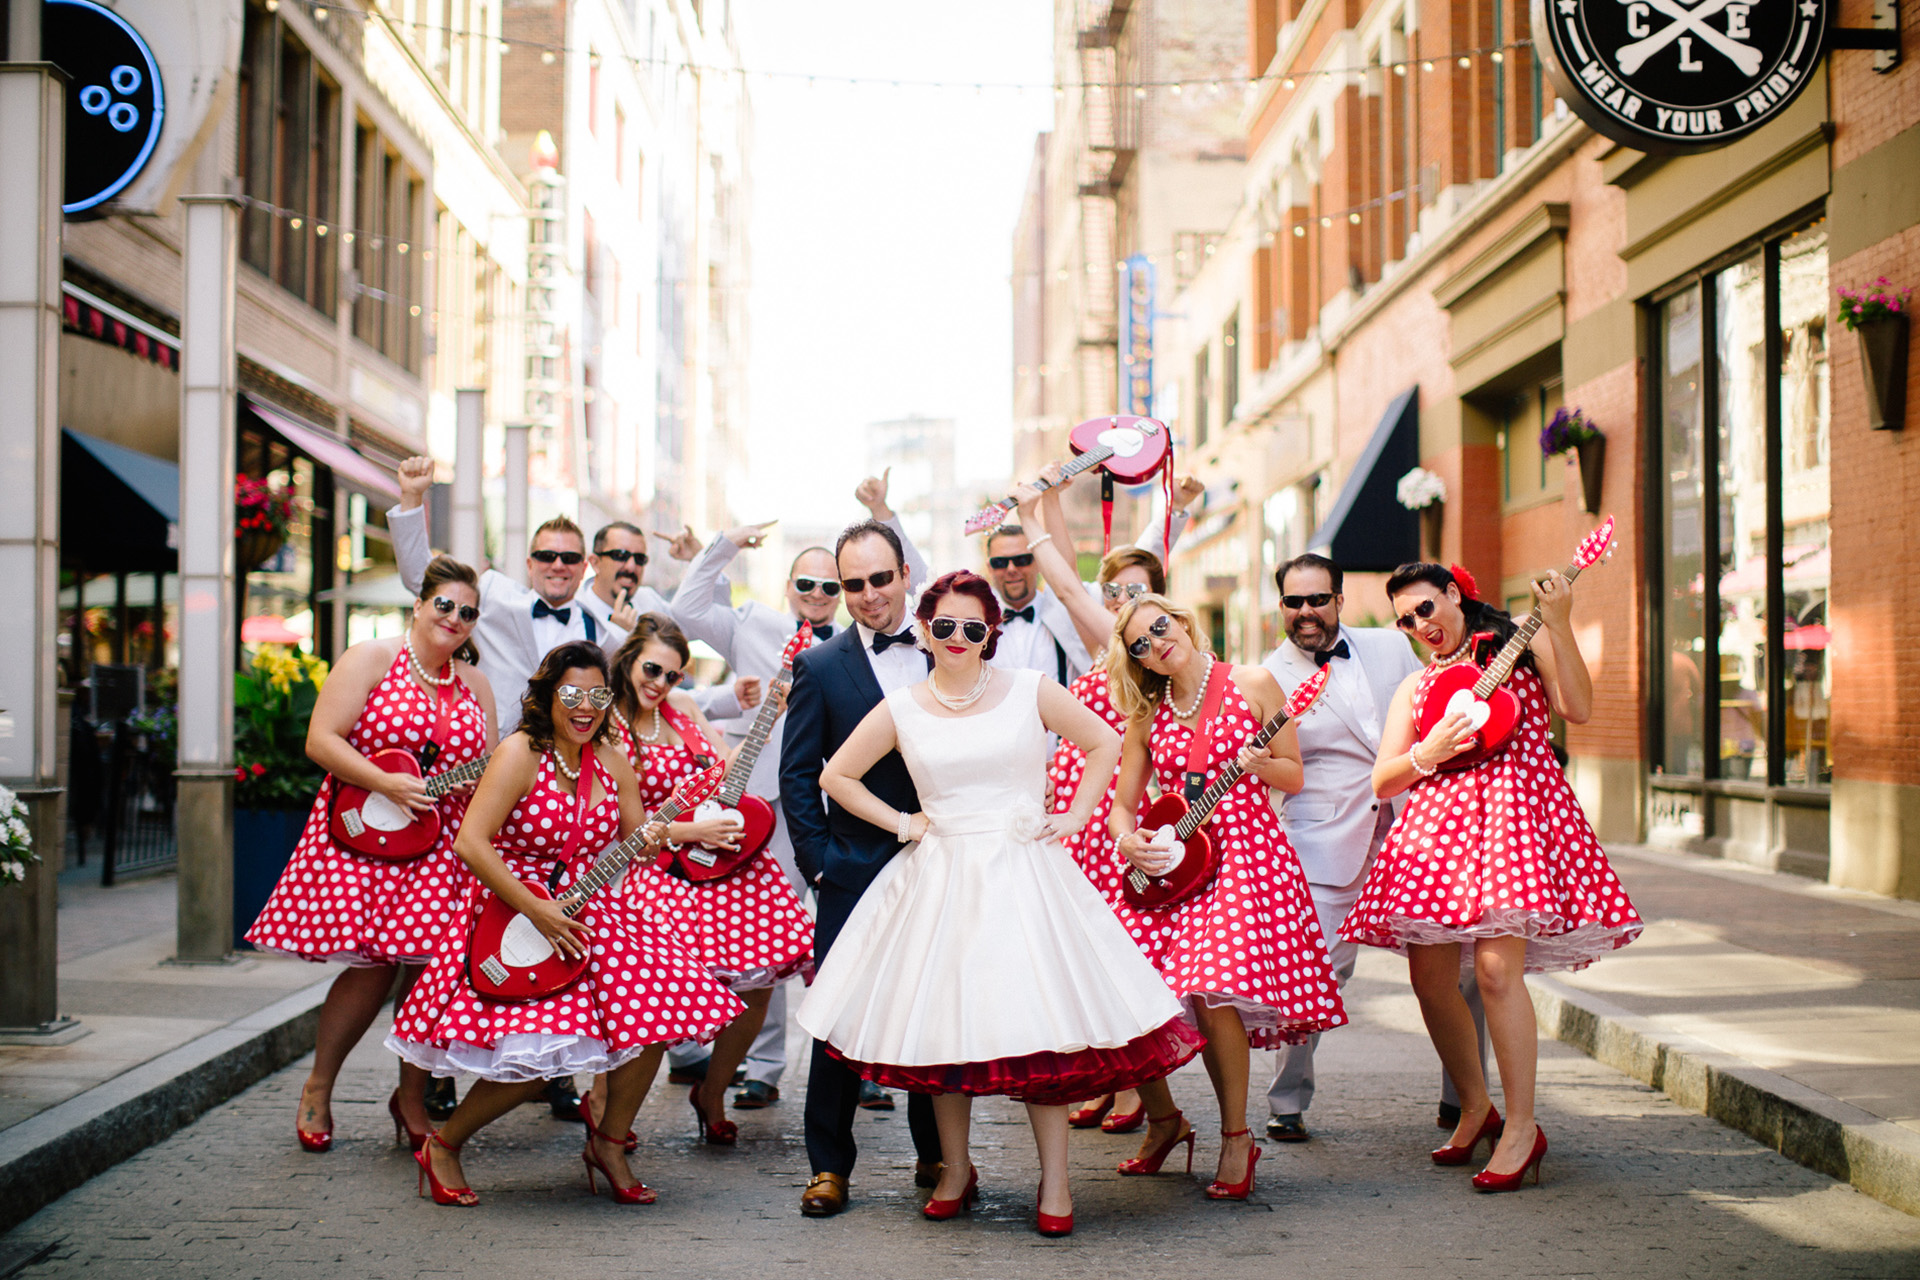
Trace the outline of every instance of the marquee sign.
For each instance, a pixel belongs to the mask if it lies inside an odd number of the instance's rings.
[[[1155,394],[1154,372],[1155,310],[1155,272],[1153,263],[1144,255],[1134,255],[1125,260],[1120,276],[1119,373],[1118,404],[1123,415],[1152,417]]]
[[[68,214],[84,212],[112,198],[136,178],[150,159],[160,138],[164,114],[164,94],[158,65],[147,43],[125,19],[92,0],[46,0],[42,22],[43,56],[68,74],[63,210]]]
[[[1532,31],[1554,89],[1593,129],[1625,146],[1657,155],[1716,149],[1755,131],[1781,114],[1806,87],[1821,56],[1834,0],[1579,0],[1532,0]]]

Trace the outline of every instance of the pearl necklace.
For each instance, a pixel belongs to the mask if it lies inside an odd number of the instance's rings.
[[[580,771],[574,768],[569,768],[556,749],[550,749],[550,755],[555,769],[567,782],[578,782]]]
[[[1198,713],[1205,696],[1215,658],[1210,651],[1206,655],[1206,664],[1196,692],[1191,702],[1184,708],[1172,703],[1172,680],[1169,676],[1167,692],[1168,705],[1174,716],[1179,719],[1190,719]]]
[[[958,695],[948,695],[940,689],[936,674],[930,674],[928,681],[930,692],[940,704],[952,711],[961,711],[972,705],[981,698],[991,683],[992,670],[983,664],[980,675],[974,686],[968,692]]]
[[[1474,650],[1470,637],[1463,637],[1462,641],[1455,649],[1446,655],[1436,655],[1430,660],[1430,665],[1437,668],[1455,665],[1469,658]]]
[[[657,706],[652,711],[652,728],[650,733],[643,735],[636,735],[638,741],[651,745],[659,742],[663,731],[662,718]]]
[[[454,678],[450,660],[446,666],[446,675],[436,676],[428,672],[418,658],[411,644],[410,636],[404,636],[403,641],[403,650],[408,658],[413,671],[422,682],[434,686],[445,686],[451,683]]]

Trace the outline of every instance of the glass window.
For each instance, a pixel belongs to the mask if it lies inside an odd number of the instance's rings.
[[[1830,509],[1827,321],[1828,287],[1826,232],[1823,223],[1785,241],[1779,248],[1780,367],[1778,371],[1781,430],[1781,703],[1783,710],[1782,781],[1787,784],[1831,784],[1828,729],[1827,601],[1830,570],[1828,518]]]
[[[1718,427],[1718,638],[1719,774],[1724,778],[1765,780],[1767,773],[1767,534],[1765,272],[1763,255],[1756,254],[1718,273],[1715,284]]]
[[[1669,773],[1699,777],[1704,769],[1702,702],[1705,653],[1702,553],[1704,544],[1704,397],[1702,393],[1702,292],[1697,285],[1662,303],[1659,313],[1662,420],[1661,527],[1667,556],[1662,618],[1667,665],[1664,672],[1665,742],[1657,768]]]

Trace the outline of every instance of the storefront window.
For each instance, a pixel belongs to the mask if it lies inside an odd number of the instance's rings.
[[[1781,698],[1783,710],[1782,779],[1786,784],[1831,783],[1828,743],[1827,601],[1830,570],[1828,520],[1830,507],[1827,330],[1828,271],[1825,227],[1821,224],[1786,241],[1779,248],[1781,472]]]
[[[1662,419],[1661,514],[1666,556],[1662,622],[1666,641],[1666,669],[1664,673],[1665,739],[1659,766],[1668,773],[1699,777],[1704,768],[1703,725],[1705,640],[1702,559],[1704,543],[1704,396],[1702,391],[1703,337],[1702,291],[1695,285],[1663,303],[1659,311]]]
[[[1767,773],[1767,569],[1766,396],[1765,277],[1763,257],[1757,253],[1715,275],[1717,383],[1718,613],[1718,754],[1721,778],[1765,780]]]

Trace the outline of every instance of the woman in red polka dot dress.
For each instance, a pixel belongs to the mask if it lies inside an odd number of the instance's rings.
[[[1210,1198],[1244,1200],[1251,1191],[1258,1152],[1246,1123],[1250,1050],[1297,1042],[1347,1021],[1303,872],[1266,795],[1268,787],[1295,794],[1304,783],[1296,732],[1290,723],[1260,751],[1243,744],[1284,707],[1285,697],[1269,672],[1257,666],[1234,666],[1214,726],[1205,767],[1208,784],[1236,760],[1253,778],[1228,790],[1206,825],[1217,850],[1218,870],[1206,888],[1169,909],[1135,910],[1121,900],[1114,909],[1208,1039],[1204,1055],[1218,1102],[1223,1142]],[[1111,822],[1120,858],[1151,876],[1172,866],[1172,853],[1136,824],[1150,773],[1164,792],[1180,792],[1191,745],[1215,659],[1199,642],[1199,620],[1161,596],[1146,593],[1122,607],[1107,654],[1110,690],[1129,722]],[[1150,1122],[1140,1156],[1121,1165],[1121,1173],[1154,1173],[1174,1147],[1193,1139],[1164,1079],[1141,1089]]]
[[[762,855],[731,876],[695,883],[655,873],[673,888],[659,898],[686,944],[745,1004],[745,1011],[715,1039],[703,1083],[692,1086],[689,1096],[703,1141],[717,1145],[734,1145],[738,1127],[725,1117],[725,1090],[760,1031],[773,988],[811,966],[813,943],[812,921],[776,860]],[[663,614],[645,614],[638,621],[612,662],[617,727],[640,776],[647,807],[660,805],[679,781],[727,755],[691,697],[679,688],[691,651],[680,628]],[[671,824],[671,841],[738,848],[739,815],[722,809],[714,815]],[[629,893],[643,883],[629,879]]]
[[[253,946],[317,962],[342,961],[351,966],[336,979],[321,1010],[313,1066],[302,1092],[295,1133],[304,1148],[322,1153],[331,1147],[331,1093],[343,1060],[364,1035],[392,987],[397,965],[425,965],[464,899],[466,874],[452,848],[470,787],[433,800],[420,777],[383,771],[367,759],[373,752],[396,748],[417,754],[437,743],[429,775],[475,760],[486,752],[494,732],[492,693],[484,677],[470,664],[479,597],[474,570],[443,555],[430,562],[406,634],[355,645],[344,653],[323,685],[310,720],[306,751],[327,773],[298,845],[265,907],[244,936]],[[421,856],[405,862],[374,859],[335,844],[328,828],[336,779],[367,788],[401,811],[439,810],[441,837]],[[430,1125],[424,1102],[428,1073],[403,1065],[400,1086],[388,1108],[417,1151]]]
[[[1436,1164],[1469,1164],[1482,1137],[1495,1143],[1488,1165],[1473,1181],[1480,1190],[1511,1190],[1529,1168],[1537,1171],[1547,1143],[1533,1116],[1537,1047],[1534,1011],[1522,973],[1580,968],[1637,937],[1643,924],[1610,866],[1548,743],[1549,707],[1571,724],[1585,723],[1592,708],[1592,681],[1570,628],[1571,586],[1557,571],[1533,585],[1545,623],[1506,685],[1519,700],[1523,715],[1508,748],[1470,767],[1443,773],[1438,766],[1473,743],[1475,728],[1462,714],[1447,714],[1419,741],[1414,730],[1436,672],[1477,653],[1483,666],[1515,630],[1509,615],[1476,599],[1472,579],[1438,564],[1410,564],[1398,569],[1386,585],[1399,624],[1436,654],[1428,668],[1403,682],[1390,706],[1372,781],[1379,798],[1411,792],[1340,932],[1348,939],[1405,953],[1430,1037],[1459,1093],[1462,1117],[1448,1144],[1432,1153]],[[1494,1109],[1480,1061],[1475,1026],[1457,983],[1466,964],[1474,968],[1500,1073],[1506,1118]]]
[[[526,687],[519,729],[502,742],[477,790],[455,848],[476,877],[465,913],[401,1008],[386,1044],[406,1061],[436,1074],[480,1076],[444,1126],[416,1157],[438,1204],[473,1204],[478,1198],[468,1185],[457,1153],[474,1132],[542,1091],[544,1080],[586,1072],[605,1073],[601,1124],[589,1126],[582,1162],[607,1178],[619,1203],[650,1203],[655,1195],[632,1174],[622,1142],[671,1042],[710,1039],[742,1010],[739,1001],[714,980],[673,931],[633,907],[628,896],[609,885],[570,917],[557,902],[532,895],[521,881],[551,883],[560,901],[606,846],[637,831],[645,817],[637,780],[621,751],[608,738],[607,662],[596,644],[573,640],[550,651]],[[471,927],[490,893],[527,917],[556,951],[590,961],[578,982],[550,996],[518,1004],[479,997],[467,979]]]

